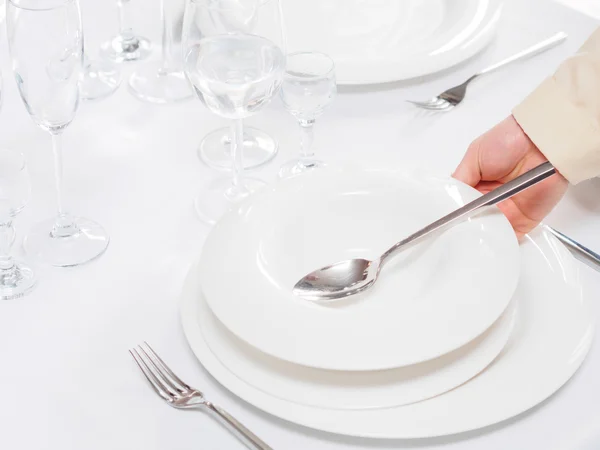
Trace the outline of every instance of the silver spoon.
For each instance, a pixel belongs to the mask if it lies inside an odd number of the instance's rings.
[[[472,215],[484,207],[494,205],[515,195],[553,175],[556,171],[550,162],[546,162],[505,184],[463,206],[395,244],[379,258],[373,261],[369,261],[365,259],[352,259],[343,261],[324,267],[305,276],[294,286],[293,293],[310,301],[327,302],[342,299],[366,290],[375,283],[382,267],[389,259],[410,244],[433,233]]]

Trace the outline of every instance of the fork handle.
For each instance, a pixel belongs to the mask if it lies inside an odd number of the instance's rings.
[[[245,443],[250,445],[252,449],[261,450],[274,450],[270,446],[263,441],[241,423],[222,408],[210,402],[203,403],[213,415],[214,414],[224,421],[230,429],[232,429]]]
[[[600,255],[584,246],[560,232],[545,224],[545,229],[547,230],[562,242],[575,256],[578,259],[597,271],[600,271]]]
[[[564,32],[558,32],[557,34],[515,54],[505,59],[482,70],[475,75],[477,76],[489,73],[513,62],[537,54],[554,47],[563,42],[569,36]]]

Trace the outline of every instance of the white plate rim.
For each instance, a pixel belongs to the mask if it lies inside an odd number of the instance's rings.
[[[336,75],[338,84],[347,86],[374,85],[409,80],[443,71],[457,65],[474,56],[486,48],[494,38],[499,20],[503,9],[503,0],[475,0],[482,4],[485,3],[486,9],[483,19],[475,29],[471,30],[470,34],[464,37],[460,46],[439,55],[417,58],[411,62],[410,60],[396,61],[378,64],[377,61],[365,61],[361,60],[336,62]]]
[[[487,368],[497,358],[510,338],[518,312],[518,303],[512,300],[502,315],[485,333],[463,347],[441,357],[443,363],[435,365],[438,358],[417,365],[428,367],[426,375],[435,374],[426,381],[427,390],[425,395],[424,385],[418,386],[411,384],[401,389],[408,392],[399,396],[405,400],[399,400],[397,390],[393,392],[386,391],[385,395],[377,394],[377,400],[370,394],[362,389],[348,388],[343,394],[333,393],[331,389],[327,392],[308,393],[304,389],[299,393],[290,394],[269,392],[267,388],[260,388],[260,382],[248,381],[248,373],[254,369],[238,365],[236,369],[231,367],[231,361],[236,361],[241,356],[235,355],[227,357],[228,362],[224,362],[222,347],[217,351],[215,343],[225,332],[231,345],[241,344],[240,353],[253,354],[265,359],[269,363],[275,363],[279,360],[263,353],[238,338],[225,327],[212,312],[204,300],[200,287],[198,287],[202,312],[196,315],[205,342],[211,352],[225,368],[255,388],[280,399],[312,407],[332,409],[372,409],[394,407],[416,403],[445,393],[467,382]],[[333,375],[343,379],[344,375],[338,372],[304,367],[281,361],[286,370],[304,370],[309,372],[309,377],[322,375],[318,372],[326,372],[325,376]],[[401,378],[409,366],[374,373],[388,372],[386,382],[396,376]],[[274,386],[280,383],[277,375],[264,381],[267,385]],[[207,327],[218,327],[219,331],[207,333]],[[366,378],[370,372],[361,372],[361,378]],[[446,379],[440,382],[439,378],[446,375]],[[293,395],[304,399],[292,399]],[[432,377],[437,378],[432,386]],[[259,374],[252,376],[254,381],[256,376],[264,376]],[[342,401],[336,399],[346,396]],[[380,397],[387,397],[384,402]],[[195,263],[190,270],[194,271]],[[335,405],[330,402],[341,402]],[[319,403],[324,401],[330,404]],[[459,355],[453,359],[453,355]]]

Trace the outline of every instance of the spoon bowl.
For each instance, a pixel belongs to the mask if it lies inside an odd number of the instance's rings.
[[[320,301],[324,302],[338,300],[361,292],[369,288],[376,280],[379,274],[380,266],[380,259],[374,261],[370,261],[365,259],[352,259],[341,261],[312,272],[303,278],[295,285],[293,290],[294,294],[311,301]]]

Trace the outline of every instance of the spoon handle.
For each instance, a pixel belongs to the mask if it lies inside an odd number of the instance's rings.
[[[432,233],[445,228],[464,218],[470,217],[477,211],[485,207],[497,204],[521,192],[556,173],[555,169],[550,162],[546,162],[512,180],[467,204],[418,231],[399,242],[392,247],[383,254],[380,260],[382,264],[391,256],[403,248],[407,245]]]

